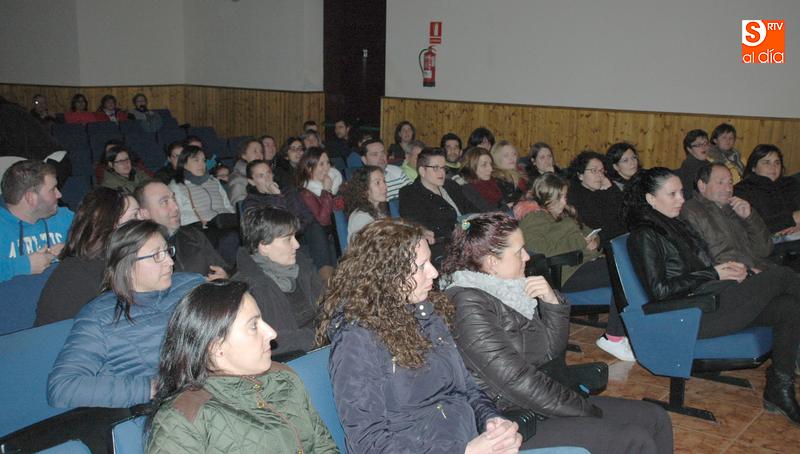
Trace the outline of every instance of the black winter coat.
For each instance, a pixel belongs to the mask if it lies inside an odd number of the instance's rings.
[[[718,282],[719,277],[712,265],[703,243],[690,227],[678,219],[670,219],[651,209],[630,223],[631,231],[627,246],[634,269],[645,290],[651,298],[658,300],[685,296],[691,293],[701,291],[700,287]]]
[[[174,272],[189,272],[204,275],[208,275],[210,265],[223,267],[229,274],[231,270],[228,263],[224,260],[210,242],[202,231],[193,226],[181,226],[167,241],[168,245],[175,246],[176,251],[174,258]]]
[[[438,315],[422,315],[417,311],[420,332],[432,342],[432,349],[426,354],[426,362],[420,369],[409,369],[396,365],[390,352],[373,332],[353,322],[347,322],[341,313],[333,319],[328,333],[332,344],[329,367],[337,411],[346,435],[347,451],[354,454],[383,452],[392,453],[463,453],[468,442],[484,430],[487,419],[498,416],[494,405],[479,388],[466,368],[445,323]]]
[[[616,185],[612,183],[611,187],[605,190],[599,190],[593,191],[583,186],[577,179],[572,179],[567,194],[568,203],[574,207],[581,222],[593,229],[601,228],[599,235],[601,241],[606,242],[626,232],[626,228],[621,221],[620,212],[623,194]]]
[[[570,305],[562,297],[559,305],[540,303],[531,321],[490,294],[477,288],[451,287],[446,292],[456,306],[453,334],[465,363],[478,384],[503,412],[510,409],[528,409],[547,416],[592,416],[593,405],[577,393],[538,370],[539,366],[565,353],[569,331]]]
[[[273,351],[273,355],[296,351],[308,352],[314,348],[316,326],[317,302],[322,290],[322,282],[311,259],[301,253],[296,254],[297,263],[300,268],[297,280],[297,288],[302,294],[306,307],[295,307],[288,297],[271,278],[267,276],[251,257],[246,248],[240,248],[237,255],[238,272],[233,276],[233,280],[240,280],[249,284],[251,294],[257,302],[263,319],[279,333],[276,340],[277,346]]]
[[[763,219],[769,230],[773,233],[795,225],[792,212],[800,210],[800,184],[794,177],[780,177],[774,182],[767,177],[751,174],[740,182],[734,188],[734,195],[747,200]]]

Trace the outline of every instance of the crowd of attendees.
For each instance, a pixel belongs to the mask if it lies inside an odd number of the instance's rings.
[[[645,291],[655,300],[701,292],[720,295],[720,310],[702,315],[699,337],[721,336],[752,326],[771,326],[775,342],[764,395],[765,406],[800,424],[794,381],[800,335],[800,279],[776,251],[789,249],[800,233],[800,185],[784,172],[782,151],[773,145],[757,145],[744,165],[733,126],[722,123],[710,135],[699,129],[689,131],[683,141],[686,158],[678,170],[641,168],[638,149],[628,141],[612,144],[604,154],[585,149],[561,168],[554,147],[537,141],[522,160],[518,148],[482,127],[474,130],[464,145],[458,134],[446,133],[434,148],[420,141],[411,122],[398,123],[391,146],[339,120],[332,139],[323,143],[313,121],[281,145],[270,135],[241,141],[233,166],[210,165],[202,141],[195,137],[167,145],[163,169],[145,169],[124,143],[109,142],[98,170],[100,183],[86,195],[75,214],[60,206],[56,167],[39,160],[25,159],[9,167],[2,180],[0,280],[40,272],[57,263],[40,296],[36,325],[74,318],[74,325],[48,380],[47,398],[54,407],[124,407],[153,401],[155,411],[148,424],[148,452],[230,451],[222,444],[232,436],[251,444],[235,446],[242,453],[269,444],[300,452],[336,452],[336,448],[295,374],[270,357],[332,344],[330,371],[337,407],[351,452],[514,452],[518,449],[575,444],[596,452],[673,452],[671,421],[664,409],[648,403],[586,395],[547,372],[553,360],[563,358],[569,335],[569,293],[610,286],[609,268],[602,258],[612,238],[630,231],[629,251]],[[117,108],[114,96],[105,96],[93,116],[69,115],[67,121],[137,121],[157,130],[160,121],[148,113],[146,96],[137,94],[130,114]],[[544,277],[524,275],[530,253],[555,255],[581,250],[582,262],[564,268],[557,292]],[[596,345],[622,361],[636,361],[616,304],[611,304],[607,330]],[[336,251],[333,211],[345,210],[350,243],[346,251]],[[41,122],[53,121],[44,97],[36,97],[31,114]],[[519,411],[532,411],[539,426],[530,438]],[[87,113],[87,98],[73,96],[70,113]],[[390,218],[389,202],[399,203],[400,220]],[[343,175],[332,163],[349,163]],[[236,419],[251,419],[259,424],[237,424]]]

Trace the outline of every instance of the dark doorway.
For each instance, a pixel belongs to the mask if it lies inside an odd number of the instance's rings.
[[[332,137],[333,122],[341,118],[349,120],[353,125],[377,134],[380,124],[380,100],[385,91],[386,0],[324,0],[324,89],[326,101],[326,137]]]

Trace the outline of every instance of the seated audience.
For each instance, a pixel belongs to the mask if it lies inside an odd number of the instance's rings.
[[[264,154],[264,159],[268,162],[274,167],[275,162],[274,161],[278,151],[277,148],[277,142],[272,136],[268,135],[264,135],[259,138]]]
[[[18,275],[40,274],[60,255],[74,214],[67,208],[57,206],[61,194],[57,187],[56,170],[52,165],[40,161],[26,160],[17,162],[9,167],[3,175],[1,189],[5,205],[0,207],[0,247],[3,252],[0,256],[0,282],[8,280]]]
[[[710,163],[701,168],[696,178],[697,194],[683,205],[680,218],[691,226],[700,236],[707,246],[713,262],[718,264],[730,261],[742,263],[749,268],[758,271],[777,266],[767,258],[772,253],[773,245],[771,235],[764,222],[759,215],[746,200],[733,196],[733,179],[728,167],[720,163]]]
[[[179,156],[177,164],[175,177],[169,186],[175,195],[180,212],[181,221],[182,225],[194,225],[201,229],[215,248],[219,248],[220,241],[223,237],[236,232],[238,228],[238,222],[235,215],[235,211],[229,200],[225,191],[220,183],[207,172],[205,155],[203,150],[195,146],[185,145]]]
[[[330,174],[331,166],[326,152],[319,147],[309,148],[298,165],[298,175],[297,184],[299,196],[314,217],[317,223],[325,229],[326,244],[319,244],[317,250],[312,250],[311,254],[315,261],[316,266],[320,269],[320,273],[326,281],[331,274],[336,263],[336,255],[335,244],[332,236],[333,228],[332,217],[334,206],[333,198],[336,187],[335,181]]]
[[[146,174],[137,172],[133,167],[132,159],[128,148],[121,146],[113,146],[105,151],[103,157],[102,162],[106,167],[102,181],[101,186],[122,191],[122,192],[132,194],[136,187],[149,179]]]
[[[356,235],[344,256],[322,299],[322,321],[317,332],[318,344],[332,344],[329,368],[337,411],[346,436],[347,451],[354,454],[378,452],[426,452],[463,453],[516,452],[521,442],[517,425],[501,417],[494,404],[478,387],[466,369],[448,328],[453,312],[452,305],[443,294],[430,292],[438,272],[431,263],[431,255],[421,227],[399,220],[384,219],[373,222]],[[441,173],[444,177],[444,152],[441,152]]]
[[[159,130],[163,123],[163,119],[159,113],[149,110],[147,106],[147,97],[142,93],[136,93],[132,99],[134,109],[129,112],[129,116],[140,124],[140,125],[145,132],[155,132]]]
[[[634,146],[626,142],[620,142],[611,145],[608,149],[605,156],[607,175],[610,180],[615,184],[620,191],[624,191],[633,176],[640,170],[638,153]]]
[[[419,173],[419,177],[413,184],[403,187],[400,191],[400,215],[404,218],[417,222],[427,229],[432,230],[435,241],[431,247],[434,263],[439,263],[443,255],[453,229],[459,217],[472,213],[477,212],[477,208],[464,196],[458,183],[446,178],[444,150],[428,148],[422,151],[418,157],[417,166]]]
[[[178,301],[190,290],[203,282],[202,276],[194,274],[173,274],[172,248],[167,245],[159,225],[149,221],[129,221],[113,232],[109,241],[106,257],[107,265],[102,286],[104,292],[81,309],[48,378],[47,398],[50,405],[59,408],[84,406],[122,408],[148,402],[154,395],[158,358],[167,324]]]
[[[70,112],[88,112],[88,101],[86,97],[81,93],[77,93],[71,98],[70,105]]]
[[[181,212],[178,206],[175,195],[168,186],[158,181],[150,181],[140,186],[135,190],[134,195],[139,203],[140,218],[150,220],[159,224],[165,229],[165,237],[168,245],[174,248],[175,252],[173,258],[175,272],[190,272],[204,275],[208,281],[227,278],[229,274],[227,270],[228,265],[200,229],[190,225],[181,226]]]
[[[412,183],[401,168],[395,165],[387,164],[388,157],[383,142],[379,139],[375,139],[369,138],[359,145],[359,149],[361,154],[361,160],[364,165],[380,167],[384,170],[384,175],[387,188],[387,200],[392,200],[397,198],[401,188]]]
[[[242,222],[243,247],[238,251],[237,258],[238,271],[233,279],[247,282],[261,312],[281,335],[275,350],[276,354],[294,351],[308,352],[314,348],[314,333],[316,328],[317,302],[322,290],[322,281],[312,261],[303,254],[297,254],[299,246],[295,236],[300,227],[298,219],[286,210],[267,206],[252,208],[245,212]]]
[[[255,160],[264,160],[263,146],[257,139],[252,138],[241,141],[237,150],[237,159],[227,187],[229,197],[231,204],[235,205],[247,196],[246,188],[248,183],[246,173],[247,164]]]
[[[384,171],[379,167],[368,165],[356,169],[344,190],[344,199],[348,216],[347,232],[350,239],[359,231],[375,220],[390,216],[387,203],[387,187],[384,177]]]
[[[126,111],[117,108],[117,100],[113,95],[107,94],[102,97],[97,112],[105,116],[104,121],[120,122],[128,120],[128,114]]]
[[[119,226],[132,219],[139,219],[139,205],[136,199],[119,191],[99,186],[85,196],[73,219],[64,248],[59,256],[60,263],[48,279],[40,295],[37,306],[35,324],[37,326],[73,318],[83,306],[99,294],[106,266],[106,251],[111,234]]]
[[[541,369],[553,361],[562,364],[569,336],[570,303],[540,276],[525,277],[525,265],[529,258],[517,221],[505,214],[493,213],[474,216],[454,231],[452,245],[442,267],[446,291],[456,309],[453,321],[453,334],[465,364],[482,390],[493,400],[500,410],[530,410],[545,418],[537,421],[535,436],[522,444],[525,449],[568,445],[582,447],[593,453],[673,453],[671,421],[665,409],[651,403],[617,398],[585,396],[566,383],[562,383]]]
[[[55,116],[51,114],[48,108],[46,96],[39,94],[33,96],[33,106],[30,112],[38,121],[49,128],[56,120]]]
[[[517,202],[525,193],[528,189],[528,183],[527,179],[517,167],[518,154],[516,149],[509,141],[501,140],[491,147],[491,155],[493,159],[493,176],[496,180],[502,194],[502,202],[509,205]]]
[[[503,202],[503,195],[497,180],[492,176],[493,170],[493,160],[490,152],[480,147],[472,147],[467,150],[463,160],[463,164],[458,175],[452,179],[460,184],[463,194],[472,204],[478,212],[484,212],[507,209],[508,208]]]
[[[178,159],[183,149],[183,142],[179,141],[175,141],[167,145],[164,149],[167,161],[168,162],[155,173],[154,178],[165,184],[169,184],[174,179],[176,171]]]
[[[304,147],[307,151],[310,148],[315,147],[322,148],[322,144],[318,134],[316,131],[308,130],[300,135],[300,139],[302,140]]]
[[[297,166],[304,155],[306,150],[300,137],[289,137],[276,158],[276,161],[273,167],[274,171],[275,181],[284,192],[297,187],[296,181],[297,179]]]
[[[744,174],[744,179],[734,187],[734,194],[748,202],[757,211],[773,234],[791,234],[800,231],[800,184],[794,177],[786,177],[782,151],[777,146],[768,144],[760,144],[755,147],[748,159]]]
[[[568,182],[554,173],[547,173],[537,178],[529,195],[536,203],[535,207],[521,219],[519,224],[528,251],[543,254],[548,257],[578,250],[583,252],[583,261],[576,266],[563,266],[561,287],[563,292],[568,293],[583,291],[611,286],[607,262],[601,257],[599,236],[591,234],[592,229],[581,224],[576,217],[575,209],[568,204]],[[603,350],[623,361],[635,361],[615,304],[610,304],[606,334],[599,338],[596,343]]]
[[[733,183],[736,184],[742,179],[744,172],[744,165],[739,151],[734,148],[736,140],[736,130],[733,125],[726,123],[721,123],[714,128],[710,137],[711,147],[708,152],[708,157],[710,161],[723,164],[730,170],[733,179]]]
[[[216,165],[210,170],[210,174],[220,182],[227,191],[231,174],[230,168],[226,165],[220,162]]]
[[[402,162],[411,151],[411,142],[416,139],[416,131],[414,126],[408,121],[402,121],[397,124],[394,134],[394,143],[390,145],[388,152],[390,162]],[[415,178],[409,178],[413,181]]]
[[[551,146],[544,142],[536,142],[531,146],[531,150],[529,156],[530,162],[530,166],[527,170],[528,178],[531,183],[537,178],[543,174],[549,172],[559,174],[563,171],[556,165],[553,151]]]
[[[313,120],[306,120],[303,124],[303,132],[318,132],[318,127],[317,123]]]
[[[242,204],[241,212],[245,211],[252,207],[272,206],[282,208],[292,213],[300,220],[301,230],[305,230],[309,224],[316,221],[313,215],[294,189],[290,188],[284,193],[274,181],[272,170],[268,162],[261,160],[254,160],[249,162],[246,168],[246,175],[248,183],[246,189],[247,195]]]
[[[628,242],[628,248],[634,269],[649,297],[655,301],[692,294],[713,294],[719,296],[719,307],[715,312],[702,312],[698,337],[702,339],[726,335],[754,326],[771,327],[773,332],[772,365],[766,370],[766,383],[763,396],[765,410],[782,414],[795,424],[800,424],[800,408],[797,401],[794,381],[796,357],[800,340],[800,283],[792,271],[784,267],[771,268],[748,277],[746,265],[736,262],[725,262],[714,266],[704,242],[678,217],[683,204],[681,180],[667,168],[658,167],[640,172],[634,179],[626,195],[624,215],[631,232]]]
[[[619,215],[623,195],[619,188],[607,178],[604,166],[604,158],[601,154],[587,150],[578,154],[571,163],[568,172],[572,175],[568,197],[568,202],[575,210],[580,221],[593,229],[600,229],[599,236],[602,244],[627,231]]]
[[[301,380],[289,367],[271,360],[270,341],[277,337],[276,330],[265,322],[245,283],[226,281],[201,285],[185,296],[176,308],[167,330],[160,361],[155,400],[155,414],[150,423],[146,451],[150,454],[198,453],[203,452],[250,453],[266,451],[277,452],[339,453],[336,446],[324,424],[310,402]]]
[[[401,168],[411,182],[416,180],[418,176],[417,167],[417,160],[420,152],[426,147],[423,141],[417,140],[412,140],[408,146],[408,150],[402,163]]]
[[[442,136],[440,143],[440,148],[444,149],[445,153],[448,177],[451,177],[458,174],[462,166],[463,143],[460,137],[454,133],[450,132]]]
[[[486,149],[487,151],[491,151],[495,144],[495,137],[491,130],[485,127],[479,127],[474,129],[470,135],[467,144],[469,148],[474,147],[480,147]]]
[[[702,165],[708,161],[709,141],[707,133],[700,129],[695,129],[688,132],[683,140],[683,145],[686,155],[685,159],[675,173],[681,180],[683,191],[683,196],[685,200],[691,199],[693,195],[693,185],[695,177]]]

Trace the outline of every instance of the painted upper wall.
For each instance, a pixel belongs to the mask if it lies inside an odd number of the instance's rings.
[[[236,1],[197,0],[184,2],[184,29],[186,56],[186,82],[192,84],[299,91],[317,91],[323,88],[322,52],[323,0],[240,0]]]
[[[142,85],[182,83],[185,79],[184,63],[183,0],[138,0],[134,2],[99,0],[77,0],[78,43],[81,80],[81,85]]]
[[[3,0],[0,6],[0,62],[0,82],[11,83],[53,85],[80,85],[80,77],[76,4],[76,0],[60,0],[56,2],[45,0]]]
[[[400,97],[634,110],[783,117],[800,117],[800,59],[794,57],[800,49],[800,34],[796,29],[800,15],[800,2],[785,0],[754,2],[747,0],[716,1],[712,0],[606,0],[599,2],[568,0],[558,2],[534,0],[387,0],[386,96]],[[787,62],[781,65],[746,65],[741,63],[741,19],[785,19]],[[428,44],[428,27],[431,20],[443,21],[443,40],[436,59],[437,87],[423,88],[417,54]]]

